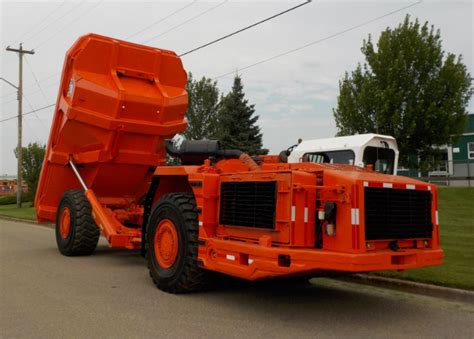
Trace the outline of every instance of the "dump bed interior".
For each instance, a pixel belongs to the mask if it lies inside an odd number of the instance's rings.
[[[137,201],[144,195],[156,166],[164,164],[166,160],[164,140],[186,129],[184,116],[187,105],[187,95],[185,89],[186,75],[179,57],[173,52],[130,43],[89,33],[81,38],[67,51],[50,135],[35,201],[39,221],[53,221],[63,191],[82,187],[68,164],[70,158],[76,164],[85,183],[103,201],[116,202],[120,200]]]

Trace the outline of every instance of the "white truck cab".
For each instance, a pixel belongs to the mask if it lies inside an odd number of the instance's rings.
[[[303,141],[293,148],[288,157],[288,163],[310,162],[319,163],[332,163],[349,164],[364,167],[371,165],[374,171],[382,173],[396,175],[399,153],[397,144],[394,137],[376,134],[358,134],[360,135],[347,136]]]

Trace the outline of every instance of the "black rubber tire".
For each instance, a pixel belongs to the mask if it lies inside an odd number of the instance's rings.
[[[210,273],[198,266],[198,213],[196,203],[193,194],[185,192],[168,194],[159,199],[151,214],[148,225],[147,240],[147,262],[150,275],[155,285],[161,290],[171,293],[183,293],[199,291],[209,288],[210,280]],[[155,233],[158,225],[162,219],[168,219],[172,221],[177,229],[179,246],[176,261],[170,268],[162,268],[156,260],[154,250],[154,243]]]
[[[69,190],[63,193],[56,215],[56,239],[58,248],[61,253],[66,256],[72,256],[89,255],[93,253],[97,246],[100,235],[100,231],[93,219],[91,213],[91,205],[81,190]],[[70,209],[70,232],[65,240],[60,234],[60,219],[62,210],[66,207]]]

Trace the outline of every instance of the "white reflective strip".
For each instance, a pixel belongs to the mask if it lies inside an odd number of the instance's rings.
[[[359,209],[357,208],[352,208],[351,211],[351,224],[354,225],[359,225]]]
[[[291,221],[295,222],[293,221],[295,221],[296,212],[296,208],[297,207],[293,206],[291,208]]]
[[[383,183],[383,187],[386,188],[392,188],[393,186],[393,184],[391,183]]]
[[[436,210],[435,215],[435,219],[436,225],[439,225],[439,215],[438,210]]]
[[[227,261],[228,260],[234,261],[235,260],[235,256],[233,255],[231,255],[227,254],[226,257]]]
[[[431,186],[428,186],[428,190],[431,191]]]
[[[318,211],[318,219],[320,220],[324,220],[325,218],[325,212],[323,211]]]
[[[308,209],[306,206],[304,209],[304,221],[305,223],[308,222]]]
[[[199,226],[203,226],[203,222],[201,221],[198,222]]]
[[[248,260],[248,264],[250,265],[255,261],[253,259],[249,258]]]
[[[364,187],[368,187],[369,185],[370,184],[366,181],[364,181],[363,185]]]
[[[413,190],[417,187],[414,185],[407,184],[406,187],[406,189],[410,189]]]

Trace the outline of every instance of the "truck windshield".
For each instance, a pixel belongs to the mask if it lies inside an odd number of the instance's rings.
[[[372,165],[374,171],[386,174],[393,174],[395,157],[395,153],[392,149],[377,147],[369,146],[365,148],[363,158],[364,166]]]
[[[349,164],[354,165],[355,153],[351,150],[342,150],[340,151],[328,151],[324,152],[306,153],[303,157],[302,162],[324,163],[330,163]]]

